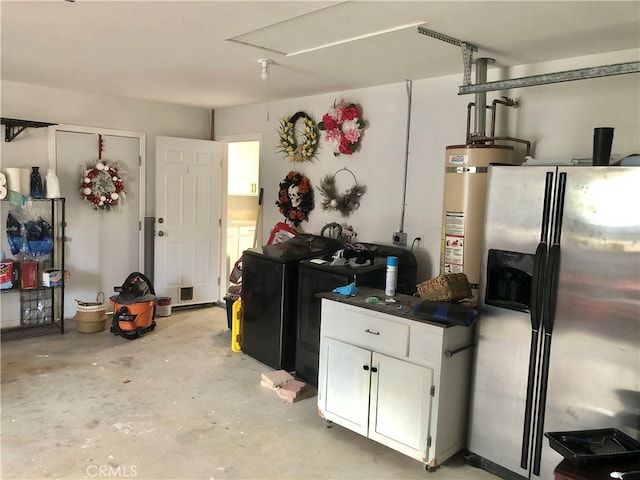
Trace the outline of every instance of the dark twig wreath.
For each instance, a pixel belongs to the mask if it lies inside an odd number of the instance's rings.
[[[326,175],[322,180],[318,188],[323,197],[321,204],[323,210],[335,210],[340,212],[343,217],[347,217],[355,210],[359,208],[360,204],[360,200],[366,191],[366,186],[358,184],[357,180],[352,171],[344,167],[336,172],[332,175]],[[342,194],[338,194],[335,182],[335,177],[341,171],[346,171],[352,175],[355,183]]]
[[[298,172],[290,171],[285,179],[280,183],[279,198],[275,203],[278,207],[280,212],[284,215],[286,220],[290,222],[297,227],[304,220],[308,221],[308,214],[315,206],[312,186],[309,182],[308,178]]]

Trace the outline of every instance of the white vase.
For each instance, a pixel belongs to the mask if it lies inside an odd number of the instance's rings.
[[[46,198],[58,198],[61,196],[60,191],[59,181],[53,169],[48,169],[48,171],[45,180]]]

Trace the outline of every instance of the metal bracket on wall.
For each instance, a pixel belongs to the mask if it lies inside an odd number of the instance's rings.
[[[47,127],[53,125],[58,125],[55,123],[42,122],[23,120],[2,117],[0,120],[0,124],[5,125],[5,142],[10,142],[14,139],[27,128],[38,128]]]
[[[464,67],[464,76],[463,85],[471,85],[471,80],[472,60],[473,52],[477,52],[479,50],[475,45],[465,42],[456,39],[423,27],[417,27],[418,33],[429,36],[453,45],[461,47]]]

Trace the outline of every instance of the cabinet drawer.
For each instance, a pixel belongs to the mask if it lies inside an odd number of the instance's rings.
[[[333,310],[327,314],[322,316],[322,328],[326,335],[348,343],[356,345],[379,352],[402,358],[407,356],[409,329],[407,325],[370,315],[365,315],[349,310]]]

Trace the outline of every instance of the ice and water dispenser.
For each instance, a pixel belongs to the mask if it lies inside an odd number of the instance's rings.
[[[535,255],[494,249],[489,249],[487,259],[487,282],[485,294],[485,303],[491,305],[518,311],[528,312],[530,306],[533,274]]]

